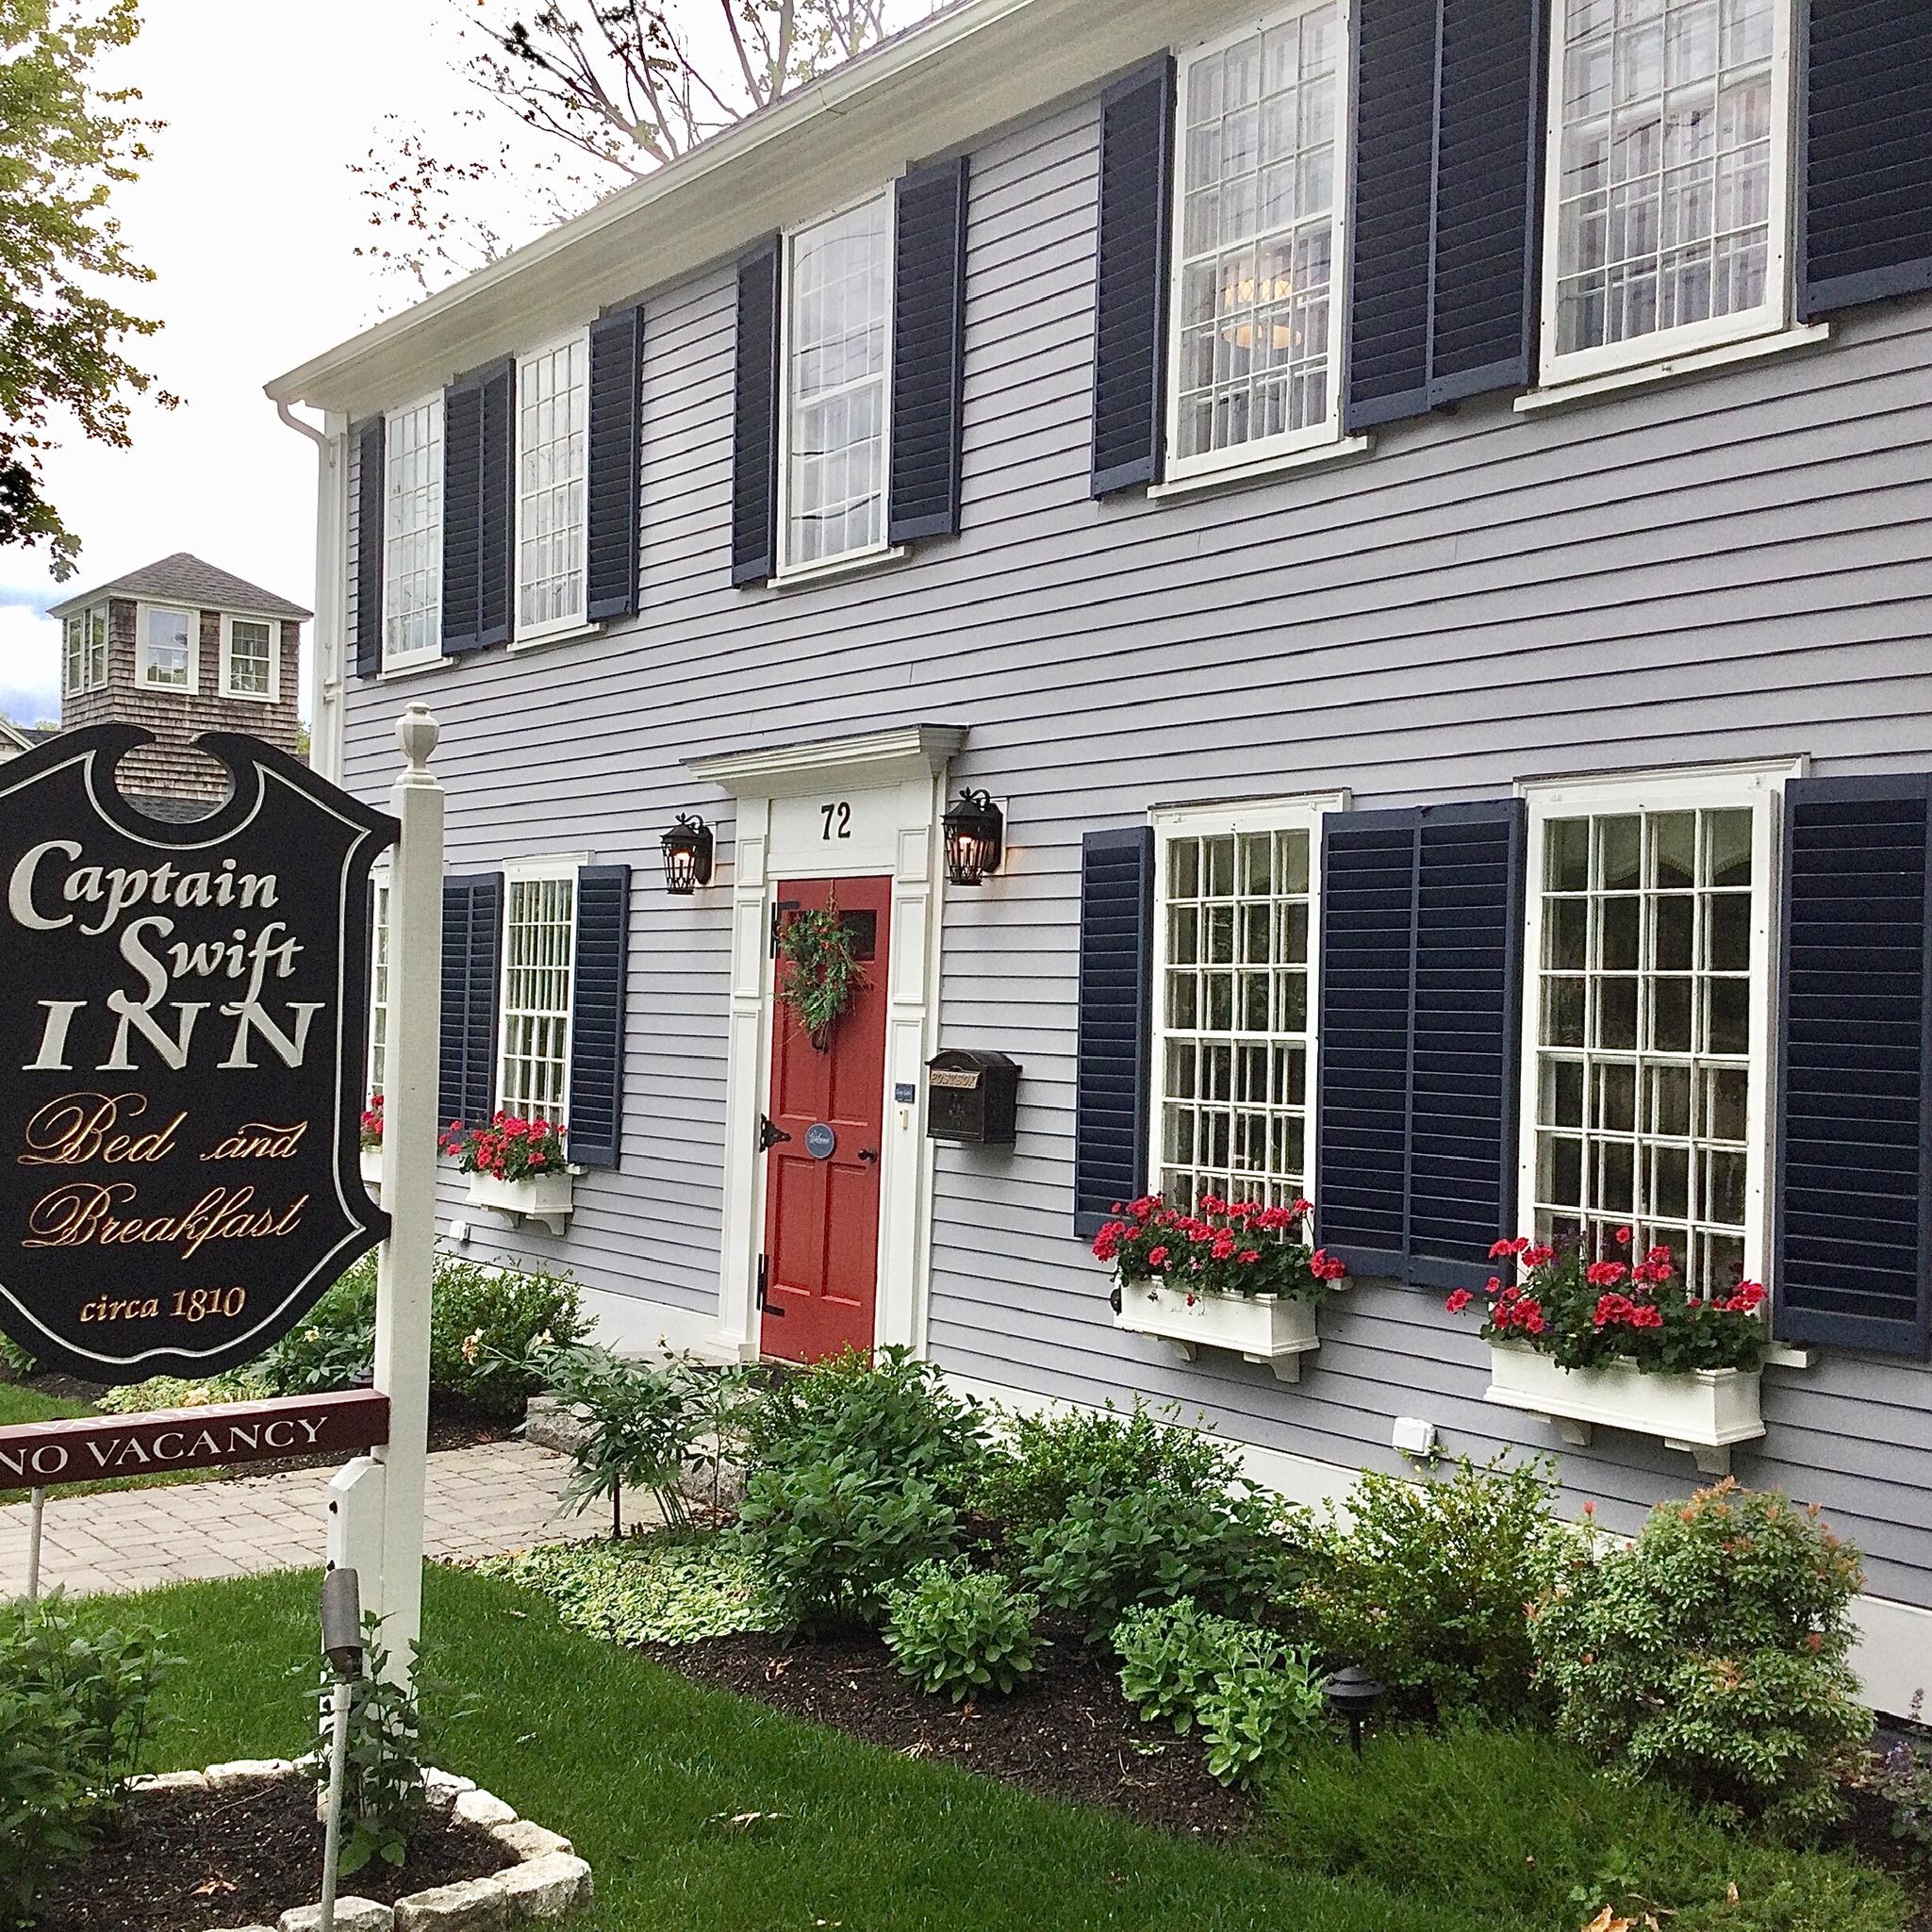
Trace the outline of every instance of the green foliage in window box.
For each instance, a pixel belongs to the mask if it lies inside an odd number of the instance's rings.
[[[564,1128],[548,1120],[498,1112],[487,1125],[471,1126],[453,1120],[439,1137],[439,1151],[457,1163],[461,1174],[483,1174],[510,1183],[568,1170]]]
[[[1154,1282],[1186,1294],[1312,1298],[1346,1278],[1346,1265],[1321,1248],[1311,1248],[1307,1234],[1314,1204],[1302,1197],[1288,1205],[1229,1199],[1206,1192],[1189,1205],[1175,1205],[1153,1194],[1115,1206],[1116,1218],[1102,1225],[1092,1245],[1096,1258],[1114,1264],[1118,1291]]]
[[[1470,1706],[1500,1718],[1527,1709],[1532,1699],[1533,1655],[1527,1610],[1569,1536],[1554,1516],[1555,1469],[1544,1461],[1511,1464],[1501,1456],[1479,1467],[1465,1460],[1420,1483],[1379,1473],[1363,1474],[1341,1511],[1325,1518],[1301,1517],[1308,1568],[1297,1608],[1325,1656],[1362,1666],[1386,1685],[1443,1711]]]
[[[996,1573],[971,1570],[957,1562],[927,1561],[884,1593],[887,1616],[883,1639],[900,1673],[932,1695],[948,1695],[955,1704],[987,1690],[1009,1695],[1034,1668],[1036,1599],[1016,1592]]]
[[[56,1865],[82,1855],[107,1826],[139,1761],[147,1731],[149,1700],[173,1662],[156,1630],[82,1624],[57,1593],[34,1606],[20,1602],[0,1606],[0,1925],[26,1925]]]
[[[1848,1660],[1856,1635],[1851,1610],[1863,1579],[1859,1555],[1825,1527],[1815,1509],[1799,1509],[1776,1494],[1746,1491],[1728,1478],[1683,1502],[1659,1505],[1632,1546],[1599,1549],[1578,1544],[1538,1605],[1533,1628],[1539,1676],[1555,1700],[1560,1735],[1634,1777],[1662,1777],[1732,1815],[1761,1816],[1776,1829],[1803,1834],[1831,1821],[1840,1811],[1839,1779],[1851,1769],[1873,1724]]]
[[[1128,1612],[1113,1632],[1124,1696],[1149,1721],[1167,1720],[1181,1735],[1198,1726],[1211,1773],[1225,1783],[1249,1785],[1273,1780],[1322,1723],[1326,1709],[1324,1678],[1311,1651],[1292,1646],[1279,1635],[1247,1623],[1204,1612],[1188,1597]]]

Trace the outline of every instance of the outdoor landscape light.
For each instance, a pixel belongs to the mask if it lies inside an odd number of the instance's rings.
[[[978,886],[985,876],[999,869],[1002,855],[1003,816],[987,792],[965,787],[946,813],[943,822],[949,882],[957,885]]]
[[[1362,1732],[1365,1722],[1385,1696],[1385,1687],[1359,1666],[1350,1665],[1335,1673],[1329,1678],[1326,1689],[1327,1701],[1331,1713],[1344,1718],[1348,1725],[1352,1748],[1357,1756],[1361,1756]]]
[[[680,814],[673,828],[663,835],[661,840],[669,893],[685,897],[710,883],[713,869],[714,833],[701,817]]]

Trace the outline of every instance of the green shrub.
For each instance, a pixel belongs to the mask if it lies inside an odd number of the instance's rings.
[[[350,1687],[339,1873],[347,1877],[377,1858],[396,1868],[405,1864],[410,1841],[423,1823],[429,1807],[422,1762],[428,1747],[415,1696],[390,1677],[389,1656],[381,1635],[382,1619],[372,1612],[364,1618],[364,1675]],[[308,1766],[319,1786],[326,1788],[331,1771],[326,1751],[310,1756]],[[333,1685],[320,1693],[325,1736],[331,1722]]]
[[[1280,1636],[1249,1624],[1201,1611],[1191,1598],[1131,1611],[1114,1630],[1123,1693],[1146,1720],[1170,1721],[1181,1735],[1198,1725],[1211,1773],[1225,1783],[1257,1784],[1278,1775],[1300,1742],[1321,1725],[1326,1710],[1324,1681],[1311,1652],[1291,1647]]]
[[[888,1613],[884,1641],[901,1674],[931,1694],[948,1694],[955,1704],[988,1689],[1007,1695],[1034,1669],[1036,1600],[1016,1593],[999,1576],[954,1563],[929,1561],[918,1566],[883,1596]]]
[[[1001,1452],[988,1459],[974,1491],[974,1507],[1016,1535],[1060,1521],[1075,1499],[1153,1488],[1191,1494],[1223,1493],[1238,1479],[1238,1465],[1230,1447],[1203,1433],[1174,1423],[1172,1411],[1154,1412],[1136,1401],[1131,1412],[1077,1411],[1057,1414],[1011,1416],[1004,1421]]]
[[[432,1309],[431,1385],[490,1413],[520,1416],[529,1396],[541,1388],[540,1350],[549,1345],[566,1348],[581,1341],[588,1329],[576,1285],[569,1276],[547,1271],[496,1270],[470,1261],[439,1256],[436,1267]]]
[[[0,1366],[15,1378],[25,1379],[37,1372],[37,1364],[29,1353],[8,1336],[0,1335]]]
[[[560,1622],[619,1643],[681,1643],[776,1627],[762,1586],[762,1573],[734,1536],[666,1532],[619,1543],[602,1541],[546,1546],[483,1561],[478,1568],[537,1591],[555,1607]]]
[[[787,1627],[817,1627],[847,1623],[876,1625],[883,1612],[885,1592],[922,1561],[951,1557],[958,1549],[958,1514],[930,1480],[883,1470],[870,1456],[839,1453],[800,1466],[755,1468],[749,1474],[739,1520],[743,1547],[762,1570],[774,1612]]]
[[[1604,1775],[1577,1749],[1531,1727],[1498,1728],[1458,1720],[1440,1730],[1389,1726],[1370,1731],[1360,1762],[1341,1744],[1301,1752],[1269,1789],[1268,1851],[1277,1862],[1349,1884],[1412,1893],[1423,1886],[1457,1922],[1563,1932],[1626,1920],[1638,1932],[1650,1914],[1666,1932],[1899,1932],[1908,1914],[1894,1881],[1851,1856],[1797,1851],[1724,1826],[1664,1785],[1631,1785]]]
[[[854,1468],[863,1466],[928,1483],[949,1503],[960,1504],[986,1451],[986,1426],[977,1405],[951,1393],[936,1366],[898,1346],[867,1355],[850,1348],[800,1372],[783,1372],[770,1382],[762,1397],[749,1406],[743,1419],[750,1468],[777,1472],[813,1468],[839,1456]]]
[[[334,1283],[298,1324],[250,1366],[271,1395],[283,1395],[341,1390],[371,1370],[373,1362],[377,1287],[377,1259],[373,1252],[366,1255]]]
[[[1511,1466],[1501,1456],[1481,1467],[1461,1460],[1446,1477],[1417,1483],[1375,1472],[1362,1475],[1341,1515],[1309,1527],[1309,1568],[1299,1603],[1317,1645],[1332,1661],[1361,1664],[1381,1681],[1445,1710],[1472,1706],[1500,1719],[1526,1709],[1530,1702],[1533,1661],[1527,1610],[1569,1535],[1553,1516],[1554,1469],[1542,1461]]]
[[[1073,1498],[1062,1518],[1023,1533],[1016,1539],[1019,1577],[1049,1605],[1083,1620],[1096,1639],[1104,1637],[1131,1607],[1190,1596],[1216,1611],[1252,1615],[1280,1603],[1293,1591],[1296,1557],[1280,1534],[1280,1506],[1254,1485],[1195,1492],[1157,1486]]]
[[[1659,1505],[1632,1546],[1598,1551],[1578,1547],[1542,1600],[1533,1620],[1538,1671],[1556,1700],[1560,1734],[1635,1777],[1660,1775],[1730,1813],[1760,1815],[1782,1831],[1809,1831],[1838,1815],[1838,1778],[1872,1727],[1848,1660],[1855,1636],[1850,1610],[1863,1579],[1859,1556],[1823,1526],[1816,1510],[1796,1509],[1778,1494],[1747,1492],[1728,1478],[1682,1503]]]
[[[0,1605],[0,1925],[27,1924],[54,1866],[84,1853],[98,1836],[140,1762],[150,1696],[171,1664],[157,1633],[145,1627],[83,1629],[58,1593],[40,1603]]]

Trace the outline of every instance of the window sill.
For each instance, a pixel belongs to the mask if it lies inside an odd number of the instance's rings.
[[[1513,407],[1517,413],[1535,413],[1626,389],[1655,387],[1728,366],[1758,360],[1828,341],[1832,332],[1829,322],[1785,328],[1769,334],[1687,353],[1630,368],[1548,385],[1516,398]]]
[[[1246,463],[1235,464],[1149,486],[1146,493],[1149,501],[1170,500],[1248,484],[1303,469],[1364,456],[1372,446],[1367,435],[1357,435]]]
[[[449,660],[439,652],[436,653],[383,667],[379,674],[380,681],[385,682],[420,675],[442,668]]]
[[[909,546],[901,544],[816,564],[783,570],[768,581],[771,588],[780,591],[805,589],[818,584],[864,574],[899,563],[910,554]]]
[[[603,620],[579,622],[560,629],[545,631],[533,636],[513,637],[507,648],[512,655],[537,651],[547,647],[603,635],[606,627]]]
[[[250,692],[223,689],[218,694],[222,701],[272,705],[279,701],[277,694]]]

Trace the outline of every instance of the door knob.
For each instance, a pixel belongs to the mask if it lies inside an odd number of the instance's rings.
[[[879,1148],[861,1148],[857,1154],[857,1159],[863,1163],[876,1163],[879,1158]]]

